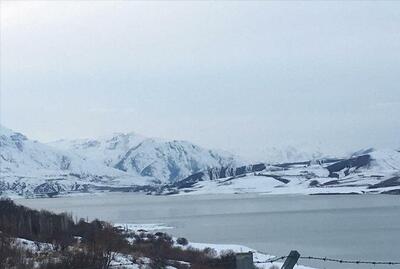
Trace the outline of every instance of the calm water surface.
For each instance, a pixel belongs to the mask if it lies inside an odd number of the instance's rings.
[[[92,219],[97,218],[117,223],[164,223],[175,228],[167,231],[176,236],[183,236],[194,242],[223,243],[242,244],[259,250],[277,255],[286,255],[292,249],[296,249],[304,256],[317,256],[350,259],[377,260],[400,260],[400,196],[378,195],[307,196],[301,195],[259,195],[255,194],[235,195],[168,196],[150,196],[127,193],[109,193],[111,194],[43,199],[16,200],[18,203],[38,209],[46,209],[58,212],[72,212],[75,216]],[[301,261],[301,263],[322,268],[400,268],[399,266],[386,267],[380,266],[363,266],[359,265],[345,266],[338,264]]]

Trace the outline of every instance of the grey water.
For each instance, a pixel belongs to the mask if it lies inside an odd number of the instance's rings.
[[[269,195],[247,194],[175,196],[151,196],[128,193],[108,193],[99,195],[79,196],[43,199],[17,199],[17,203],[39,209],[46,209],[57,212],[69,212],[78,218],[100,219],[118,223],[163,223],[175,228],[166,231],[175,236],[182,236],[193,242],[232,244],[239,244],[276,255],[287,255],[291,249],[299,251],[302,256],[316,256],[347,259],[381,261],[400,261],[400,196],[380,195],[352,195],[318,196],[296,195]],[[313,262],[301,259],[300,264],[321,268],[398,268],[400,266],[348,265],[325,262]]]

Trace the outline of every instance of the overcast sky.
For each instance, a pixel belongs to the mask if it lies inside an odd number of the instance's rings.
[[[279,2],[211,2],[64,1],[1,1],[1,124],[41,141],[49,141],[61,138],[93,137],[114,132],[135,132],[150,136],[188,140],[207,147],[226,149],[250,156],[259,156],[264,148],[290,145],[332,152],[348,151],[364,147],[400,147],[400,2],[293,1]]]

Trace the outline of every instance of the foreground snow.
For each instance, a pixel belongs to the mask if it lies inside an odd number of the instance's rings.
[[[253,252],[253,259],[258,268],[267,269],[275,265],[281,268],[284,262],[264,262],[277,257],[271,254],[264,253],[242,245],[232,244],[219,244],[203,243],[189,242],[187,245],[183,246],[177,243],[177,238],[174,238],[175,245],[184,249],[192,248],[200,250],[211,249],[215,250],[217,255],[221,255],[229,252],[240,253]],[[125,229],[126,232],[133,231],[133,232],[142,231],[149,232],[160,231],[173,228],[164,224],[114,224],[115,227],[119,227]],[[301,265],[297,265],[293,268],[300,269],[311,269],[313,268]]]
[[[174,238],[174,242],[175,246],[185,249],[192,248],[200,250],[213,249],[217,256],[232,252],[237,253],[241,253],[252,252],[254,261],[257,267],[257,268],[268,269],[272,266],[282,267],[283,262],[269,262],[267,261],[276,257],[272,255],[260,252],[245,246],[232,244],[220,244],[198,243],[191,242],[184,246],[178,244],[176,238]],[[114,253],[111,265],[114,268],[136,269],[143,268],[143,265],[149,264],[150,260],[146,257],[134,258],[130,255],[118,253]],[[57,250],[51,243],[42,243],[20,238],[15,238],[13,243],[16,246],[35,254],[46,255]],[[141,231],[146,232],[143,230],[152,231],[163,230],[171,228],[162,224],[115,224],[116,227],[124,227],[127,232]],[[300,265],[296,265],[295,269],[311,269],[313,268]],[[169,266],[168,269],[174,269],[174,267]],[[177,261],[179,262],[188,264],[182,261]],[[135,263],[131,262],[135,259]]]
[[[263,253],[258,251],[242,245],[228,244],[221,244],[199,243],[192,243],[192,242],[183,248],[192,247],[198,249],[203,250],[207,248],[211,248],[215,250],[219,255],[227,252],[232,251],[236,253],[240,253],[253,252],[253,259],[259,269],[260,268],[267,269],[275,265],[281,268],[284,262],[275,262],[271,263],[266,261],[275,258],[276,256],[269,254]],[[301,265],[297,265],[293,268],[302,269],[311,269],[311,267]]]

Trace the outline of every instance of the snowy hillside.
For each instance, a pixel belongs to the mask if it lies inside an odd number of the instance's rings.
[[[108,166],[139,176],[146,176],[151,177],[160,182],[173,182],[184,178],[192,174],[212,167],[231,166],[235,166],[243,164],[238,158],[231,154],[223,152],[210,150],[206,149],[185,141],[167,141],[159,139],[147,138],[133,133],[123,134],[119,133],[111,136],[97,139],[84,139],[68,141],[66,140],[60,140],[49,144],[60,149],[71,151],[84,158],[103,163]]]
[[[348,193],[381,193],[400,194],[400,152],[395,150],[375,150],[371,150],[359,152],[348,158],[336,158],[277,164],[266,164],[262,163],[234,168],[216,168],[200,172],[180,181],[165,187],[162,193],[175,194],[182,193],[199,194],[222,193],[246,193],[251,192],[277,194],[325,194]]]
[[[34,141],[30,140],[22,134],[14,132],[1,126],[0,129],[0,191],[11,191],[22,194],[29,192],[41,193],[42,192],[56,192],[70,190],[84,190],[88,184],[101,184],[111,185],[129,182],[130,183],[142,184],[147,183],[148,178],[135,178],[122,171],[108,167],[99,163],[86,160],[75,154],[50,147],[50,146]]]
[[[144,141],[147,138],[133,133],[122,134],[124,133],[114,133],[114,134],[96,139],[87,139],[65,140],[60,140],[47,144],[50,146],[64,150],[72,151],[79,155],[89,159],[104,163],[108,166],[114,166],[130,149],[135,147]]]

